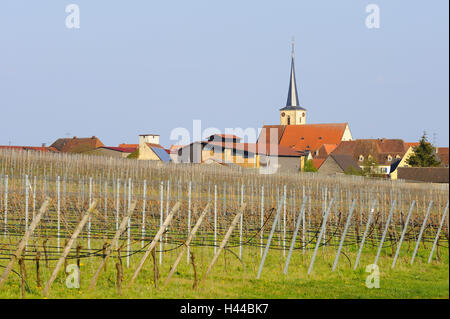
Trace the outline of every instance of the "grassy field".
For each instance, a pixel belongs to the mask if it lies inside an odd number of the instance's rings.
[[[448,249],[440,249],[441,260],[427,264],[429,250],[421,249],[413,265],[409,264],[411,253],[403,249],[395,269],[391,269],[392,258],[386,250],[380,258],[380,288],[367,288],[365,284],[368,275],[365,271],[365,267],[374,262],[374,249],[365,249],[356,272],[350,264],[356,260],[356,252],[348,249],[345,253],[351,261],[341,254],[339,267],[334,273],[331,270],[336,250],[330,247],[319,249],[312,274],[308,276],[307,272],[312,251],[305,257],[301,250],[294,251],[287,275],[283,275],[284,263],[285,259],[281,250],[270,250],[260,280],[256,279],[260,258],[260,248],[244,247],[243,264],[229,252],[221,255],[208,278],[193,290],[193,269],[184,256],[176,272],[166,287],[162,285],[179,250],[164,254],[157,288],[154,287],[153,261],[150,256],[136,282],[130,289],[125,289],[142,255],[137,255],[131,258],[130,268],[126,267],[125,259],[122,260],[124,272],[123,293],[119,294],[116,287],[116,259],[110,259],[106,272],[102,273],[94,291],[88,291],[87,287],[100,261],[99,257],[81,260],[81,285],[79,289],[67,289],[65,284],[66,274],[61,270],[53,285],[48,298],[122,298],[128,299],[143,298],[311,298],[449,298],[449,269]],[[21,298],[20,278],[11,272],[6,283],[0,290],[0,298]],[[198,277],[203,275],[213,255],[213,248],[197,247],[192,249],[195,255]],[[27,279],[31,292],[26,293],[25,298],[42,298],[42,287],[36,287],[36,277],[35,262],[27,261]],[[43,287],[50,276],[50,270],[41,262],[41,278]],[[50,262],[52,270],[56,262]],[[235,254],[239,251],[234,248]]]

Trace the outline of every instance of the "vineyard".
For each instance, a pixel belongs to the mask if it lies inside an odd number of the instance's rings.
[[[0,298],[169,298],[264,297],[268,298],[355,297],[448,297],[449,228],[448,215],[449,185],[414,184],[351,176],[326,177],[314,173],[262,175],[256,170],[214,165],[165,164],[157,162],[79,155],[0,150]],[[378,265],[382,289],[370,289],[365,286],[368,265]],[[73,264],[78,275],[73,280]]]

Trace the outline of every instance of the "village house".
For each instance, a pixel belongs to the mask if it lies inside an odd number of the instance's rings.
[[[182,147],[184,145],[171,145],[169,149],[169,154],[170,158],[173,163],[178,163],[179,158],[178,155],[178,149]]]
[[[337,175],[344,174],[353,168],[355,170],[360,170],[360,167],[357,162],[353,159],[351,155],[343,154],[337,154],[331,153],[318,168],[318,173],[325,175]]]
[[[149,160],[166,162],[170,162],[170,156],[168,152],[159,144],[159,140],[160,136],[156,134],[140,134],[139,137],[139,145],[135,152],[137,152],[136,157],[139,160]]]
[[[373,173],[385,175],[390,175],[392,164],[402,160],[402,159],[410,148],[400,139],[381,139],[360,139],[352,141],[342,141],[330,155],[348,155],[357,163],[359,167],[363,169],[368,160],[376,163]]]
[[[50,147],[56,148],[59,152],[78,153],[82,153],[96,149],[105,145],[95,136],[87,138],[79,138],[75,136],[72,138],[60,138],[55,141]]]
[[[420,142],[404,142],[405,146],[407,150],[401,159],[398,159],[391,164],[389,171],[389,176],[391,180],[395,180],[399,177],[397,177],[398,172],[398,168],[405,167],[410,167],[407,163],[408,160],[411,155],[414,154],[414,147],[418,146]]]
[[[205,141],[199,141],[180,147],[177,152],[178,157],[177,162],[182,163],[205,163],[234,164],[238,165],[244,168],[257,168],[270,166],[285,171],[299,171],[302,167],[302,157],[304,154],[276,144],[250,143],[242,143],[240,138],[234,135],[218,134],[213,134]]]
[[[116,147],[111,147],[103,146],[96,149],[85,152],[82,154],[91,155],[95,155],[111,157],[124,158],[128,157],[128,156],[136,150],[136,148]]]
[[[390,177],[392,180],[403,179],[398,176],[399,168],[406,168],[410,167],[407,162],[410,156],[414,154],[414,148],[421,144],[418,142],[414,142],[412,143],[405,143],[407,150],[405,154],[402,159],[393,163],[390,168]],[[441,167],[449,167],[449,147],[435,147],[435,155],[437,159],[441,161]],[[412,178],[411,172],[414,172],[414,174],[424,174],[419,170],[402,170],[403,177]],[[442,170],[435,170],[432,174],[442,173]],[[438,178],[433,180],[443,180]],[[418,177],[419,179],[423,179],[422,177]]]
[[[316,154],[312,160],[313,164],[313,166],[317,169],[319,169],[331,153],[338,146],[335,144],[324,144],[315,152]]]

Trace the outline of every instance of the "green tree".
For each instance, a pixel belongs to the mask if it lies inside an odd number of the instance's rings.
[[[314,167],[313,162],[312,160],[307,160],[304,165],[303,170],[305,172],[317,172],[317,169]]]
[[[440,166],[441,163],[436,156],[435,149],[432,144],[428,141],[427,136],[425,131],[422,137],[421,137],[419,145],[413,148],[414,152],[406,161],[409,166],[416,167],[433,167]]]
[[[132,159],[137,159],[139,156],[139,148],[140,147],[136,148],[136,150],[128,155],[127,158]]]
[[[362,170],[361,169],[357,169],[351,165],[345,172],[344,170],[344,174],[349,175],[365,176],[364,175],[364,174]]]
[[[375,177],[379,177],[384,175],[379,173],[377,170],[378,164],[376,160],[371,156],[370,155],[365,158],[361,166],[362,168],[362,173],[360,173],[364,176]]]

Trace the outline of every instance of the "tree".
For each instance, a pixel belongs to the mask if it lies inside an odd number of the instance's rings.
[[[132,159],[138,159],[139,157],[139,148],[140,147],[136,148],[136,150],[128,155],[127,158]]]
[[[305,172],[317,172],[317,169],[314,167],[313,162],[312,160],[307,160],[304,165],[303,170]]]
[[[365,176],[364,175],[364,174],[362,170],[361,169],[357,169],[351,165],[350,166],[345,172],[344,170],[344,174],[349,175]]]
[[[419,145],[413,148],[414,153],[405,161],[409,166],[416,167],[433,167],[440,166],[441,162],[436,157],[435,149],[432,144],[428,141],[427,136],[425,131],[423,135],[420,140]]]
[[[361,169],[361,174],[362,176],[373,177],[384,177],[385,175],[380,173],[378,169],[378,164],[376,160],[371,156],[369,155],[363,162],[361,166],[362,170]]]

